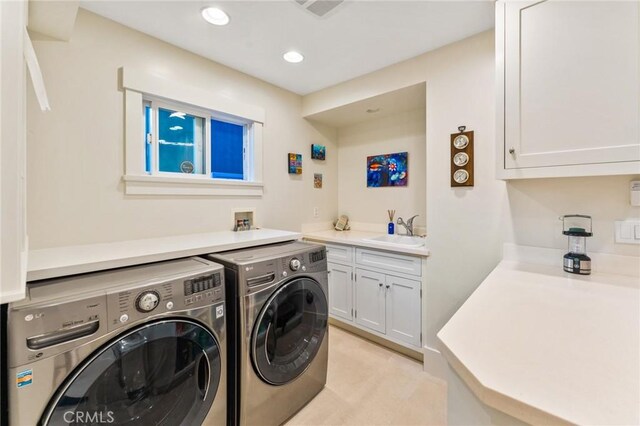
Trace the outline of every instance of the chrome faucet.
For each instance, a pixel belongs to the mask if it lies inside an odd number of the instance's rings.
[[[402,218],[403,217],[398,217],[397,222],[397,224],[402,226],[406,229],[407,235],[412,236],[414,232],[413,227],[413,222],[415,218],[419,216],[420,215],[414,215],[405,222]]]

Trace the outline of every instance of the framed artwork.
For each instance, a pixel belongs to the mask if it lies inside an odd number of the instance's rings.
[[[316,173],[315,175],[314,173],[314,188],[320,189],[322,188],[323,176],[324,175],[320,174]]]
[[[378,155],[367,157],[367,187],[407,186],[408,182],[408,152],[397,153]]]
[[[288,173],[291,174],[302,174],[302,154],[290,153],[288,155]]]
[[[326,156],[326,147],[321,145],[313,144],[311,146],[311,158],[314,159],[321,160],[325,160]]]

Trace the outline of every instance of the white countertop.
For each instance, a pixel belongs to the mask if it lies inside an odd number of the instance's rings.
[[[444,355],[449,363],[484,403],[529,423],[539,424],[565,422],[579,424],[640,425],[640,278],[596,273],[590,276],[578,276],[565,273],[558,267],[527,264],[503,260],[469,298],[438,334]]]
[[[204,254],[299,239],[303,235],[294,232],[266,229],[257,229],[239,232],[227,231],[205,233],[108,243],[62,247],[29,251],[27,280],[32,281],[89,272]]]
[[[366,239],[379,236],[384,234],[373,232],[351,230],[347,231],[325,230],[326,231],[308,232],[304,232],[303,237],[308,240],[342,244],[389,251],[397,253],[401,253],[426,257],[430,255],[429,249],[424,246],[416,248],[403,247],[399,245],[395,245],[386,243],[377,243]]]

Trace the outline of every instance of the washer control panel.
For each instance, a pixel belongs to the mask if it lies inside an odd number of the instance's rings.
[[[210,303],[219,300],[223,297],[223,280],[221,271],[215,273],[186,280],[183,282],[184,294],[184,303],[186,307],[203,301],[207,301]]]
[[[138,311],[144,313],[153,311],[158,305],[160,300],[160,296],[157,292],[153,290],[149,290],[141,293],[137,298],[135,302],[135,306]]]
[[[301,268],[302,264],[300,260],[297,258],[295,257],[291,259],[289,263],[289,267],[291,270],[292,271],[297,271]]]
[[[107,295],[108,315],[108,326],[110,330],[125,326],[134,322],[150,317],[171,312],[176,312],[204,307],[224,301],[224,280],[222,266],[214,272],[210,271],[202,274],[191,275],[167,281],[113,292]]]
[[[281,277],[285,278],[294,274],[302,274],[326,270],[326,255],[324,247],[313,251],[309,251],[301,252],[281,259]]]

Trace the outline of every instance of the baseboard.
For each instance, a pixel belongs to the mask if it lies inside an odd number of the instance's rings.
[[[424,355],[419,351],[408,348],[394,342],[385,339],[343,322],[330,317],[329,320],[329,324],[371,341],[379,345],[400,353],[421,362],[424,360]]]
[[[436,349],[424,346],[424,358],[423,367],[424,371],[432,376],[445,381],[447,380],[448,368],[447,362],[441,353]]]

